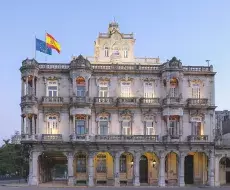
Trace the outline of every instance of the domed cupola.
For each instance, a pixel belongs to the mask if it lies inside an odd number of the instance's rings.
[[[73,58],[73,59],[70,63],[70,69],[73,70],[80,69],[91,70],[91,63],[81,55],[80,54],[77,58]]]

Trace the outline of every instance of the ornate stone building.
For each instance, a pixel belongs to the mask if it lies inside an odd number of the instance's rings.
[[[30,158],[29,184],[36,185],[53,180],[63,173],[68,172],[61,177],[66,179],[68,185],[74,185],[85,183],[89,186],[104,184],[117,186],[124,185],[130,185],[139,186],[143,184],[165,186],[169,185],[204,184],[215,185],[214,171],[215,167],[214,137],[215,121],[215,98],[214,79],[215,73],[212,66],[207,67],[201,66],[184,66],[181,61],[174,57],[162,64],[159,58],[135,58],[134,53],[135,40],[132,34],[121,33],[117,23],[110,23],[108,33],[100,33],[95,43],[94,57],[73,57],[69,64],[40,63],[33,59],[24,60],[20,69],[22,85],[21,97],[21,122],[22,143],[31,147]],[[66,170],[60,169],[60,165],[67,166]]]

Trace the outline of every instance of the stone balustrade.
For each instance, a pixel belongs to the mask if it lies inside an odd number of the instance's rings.
[[[206,141],[204,142],[208,141],[208,135],[189,135],[187,138],[188,142],[199,142]]]
[[[41,141],[63,141],[62,134],[42,134]]]
[[[42,99],[42,103],[45,104],[47,103],[52,104],[62,104],[63,102],[63,97],[57,97],[43,96]]]
[[[190,98],[187,100],[188,104],[189,107],[196,106],[207,106],[208,104],[208,99],[206,98]]]

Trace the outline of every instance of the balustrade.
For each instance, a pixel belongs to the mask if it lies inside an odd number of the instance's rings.
[[[112,97],[95,97],[94,99],[94,103],[99,104],[109,104],[114,103],[114,101]]]
[[[132,141],[141,142],[139,141],[147,142],[149,141],[154,142],[158,142],[158,135],[96,135],[95,137],[95,141]]]
[[[144,105],[148,106],[153,105],[160,105],[160,99],[158,98],[140,98],[140,105],[144,106]]]
[[[63,97],[54,97],[44,96],[46,97],[42,97],[42,103],[51,103],[52,104],[63,103]]]
[[[179,97],[168,97],[170,98],[165,98],[163,99],[163,103],[164,105],[171,104],[176,104],[180,103],[181,98]]]
[[[188,141],[191,142],[197,142],[204,141],[208,141],[208,135],[189,135],[187,138]]]
[[[127,104],[125,105],[129,104],[127,105],[137,104],[138,102],[138,98],[134,97],[120,97],[116,99],[118,100],[117,101],[118,105],[122,105]]]
[[[207,106],[208,104],[208,99],[206,98],[189,98],[188,101],[188,106]]]
[[[26,95],[22,97],[21,96],[21,100],[22,104],[24,102],[37,102],[38,100],[38,98],[33,95]]]
[[[62,134],[42,134],[42,136],[41,140],[44,141],[62,141],[63,139],[62,138]]]

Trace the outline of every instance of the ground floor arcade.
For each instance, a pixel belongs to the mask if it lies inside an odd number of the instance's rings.
[[[205,185],[215,186],[215,180],[214,172],[215,166],[215,159],[214,152],[212,148],[206,150],[198,148],[193,149],[184,147],[181,149],[177,147],[152,147],[137,147],[130,145],[130,148],[124,147],[89,147],[81,146],[60,148],[52,147],[35,147],[31,150],[30,161],[29,184],[32,185],[36,185],[56,180],[64,181],[68,185],[73,186],[71,185],[85,184],[89,186],[106,185],[116,186],[127,185],[140,186],[140,185],[163,186],[170,186],[174,185],[179,186],[185,186],[186,184]]]

